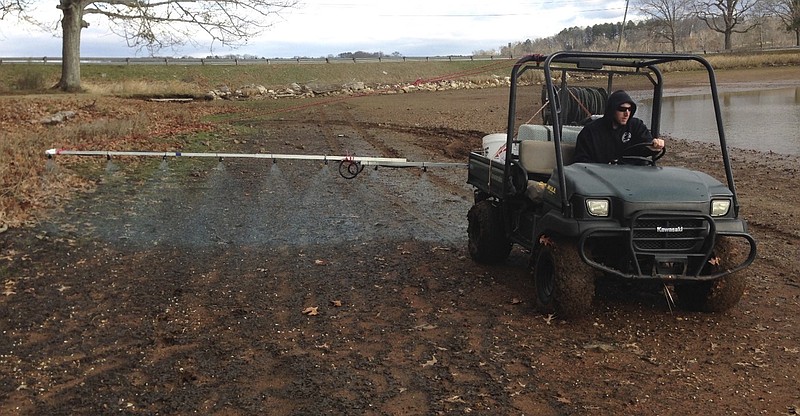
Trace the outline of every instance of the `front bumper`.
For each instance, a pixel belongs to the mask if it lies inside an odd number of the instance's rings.
[[[756,259],[756,241],[746,232],[746,224],[743,220],[714,218],[693,213],[657,212],[642,212],[631,218],[629,225],[609,227],[606,221],[602,227],[587,227],[580,235],[578,241],[579,253],[584,262],[596,269],[609,274],[630,279],[685,280],[713,280],[746,268]],[[740,238],[746,241],[749,248],[747,256],[738,264],[723,269],[708,267],[718,237]],[[598,251],[613,252],[615,256],[597,256]]]

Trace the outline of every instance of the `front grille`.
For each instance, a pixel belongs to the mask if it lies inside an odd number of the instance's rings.
[[[709,233],[709,225],[707,219],[700,217],[665,217],[648,215],[636,218],[632,227],[632,240],[635,251],[693,253],[702,250],[705,241]]]

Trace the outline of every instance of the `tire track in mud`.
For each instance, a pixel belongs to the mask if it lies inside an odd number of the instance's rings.
[[[466,171],[460,168],[431,168],[426,171],[415,168],[403,172],[412,180],[410,187],[408,181],[391,181],[383,182],[395,189],[390,195],[397,193],[404,195],[404,199],[397,202],[404,206],[406,202],[413,202],[412,206],[434,214],[427,217],[435,216],[439,224],[452,224],[442,229],[443,235],[461,242],[466,234],[464,215],[471,203],[471,191],[465,183]],[[439,155],[432,155],[429,150],[414,143],[415,136],[408,139],[394,135],[391,143],[379,134],[375,134],[373,125],[356,121],[350,108],[345,108],[343,119],[356,130],[358,134],[383,153],[407,158],[412,161],[446,161]],[[442,209],[442,206],[452,206],[453,209]],[[419,218],[419,213],[409,212]],[[373,179],[379,179],[378,175],[373,175]],[[461,227],[452,227],[459,223]],[[461,204],[466,201],[467,205]]]
[[[462,242],[467,228],[456,225],[464,222],[460,215],[455,218],[450,214],[459,210],[458,206],[462,199],[442,190],[439,184],[431,181],[435,176],[429,172],[423,173],[418,169],[399,169],[381,168],[377,170],[367,167],[357,178],[347,182],[357,183],[366,178],[370,182],[359,186],[354,190],[358,200],[364,200],[366,209],[377,212],[375,216],[377,225],[392,227],[398,225],[407,230],[399,234],[426,241]],[[338,105],[322,108],[337,111],[336,122],[328,122],[332,117],[325,114],[321,126],[326,137],[336,138],[341,148],[347,148],[351,153],[361,155],[393,157],[408,157],[375,136],[360,123],[354,120],[349,108],[344,105]],[[333,126],[342,126],[342,131],[334,131]],[[445,209],[453,204],[452,209]],[[370,192],[377,189],[378,193]]]

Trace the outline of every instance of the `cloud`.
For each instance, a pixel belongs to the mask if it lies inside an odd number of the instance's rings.
[[[236,49],[212,47],[210,41],[203,42],[200,33],[198,37],[205,46],[189,46],[161,51],[161,55],[190,56],[236,53],[267,57],[324,56],[359,50],[388,53],[399,52],[405,56],[468,55],[477,50],[497,49],[509,43],[551,36],[565,28],[621,21],[625,4],[624,0],[530,0],[501,0],[477,2],[446,0],[381,0],[308,0],[303,7],[284,12],[270,28],[241,48]],[[0,44],[0,56],[60,56],[61,40],[22,25],[9,25],[4,23],[0,38],[7,37]],[[123,39],[110,33],[102,20],[92,15],[91,26],[82,32],[82,56],[146,56],[147,52],[128,48]],[[52,20],[58,20],[57,10],[49,8],[41,10]]]

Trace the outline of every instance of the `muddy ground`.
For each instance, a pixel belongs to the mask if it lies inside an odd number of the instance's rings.
[[[124,160],[113,160],[99,177],[97,191],[81,196],[32,229],[12,229],[0,235],[0,273],[5,285],[0,307],[0,414],[191,414],[350,415],[508,414],[541,415],[586,414],[796,414],[800,405],[800,321],[800,161],[795,157],[736,150],[732,153],[743,214],[759,244],[759,258],[747,271],[749,286],[741,302],[727,313],[707,314],[673,310],[663,294],[600,283],[592,313],[584,320],[564,321],[535,311],[525,251],[517,248],[505,264],[492,268],[473,263],[466,250],[466,214],[473,199],[464,168],[365,170],[354,180],[340,178],[335,164],[241,160],[171,161],[127,169]],[[413,160],[462,161],[484,133],[503,131],[506,90],[491,89],[363,97],[315,105],[289,112],[254,114],[235,121],[256,131],[229,144],[229,151],[400,156]],[[662,164],[688,166],[719,175],[713,146],[672,139]],[[185,106],[188,112],[197,104],[130,102],[137,106]],[[63,168],[56,159],[52,181]]]

